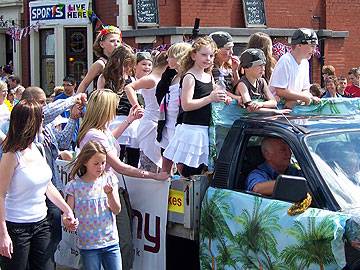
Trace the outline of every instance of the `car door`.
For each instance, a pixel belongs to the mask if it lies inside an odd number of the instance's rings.
[[[246,174],[265,160],[261,156],[261,140],[264,134],[260,132],[252,131],[244,134],[243,147],[246,142],[246,148],[240,147],[236,150],[241,152],[236,153],[239,157],[238,164],[232,164],[237,168],[237,172],[232,176],[241,178],[229,180],[234,186],[233,190],[220,188],[209,187],[202,203],[200,227],[200,255],[201,269],[337,269],[342,268],[346,265],[344,248],[343,233],[348,216],[339,213],[312,207],[308,208],[302,213],[294,216],[289,214],[289,209],[293,206],[292,202],[278,200],[248,191],[244,190]],[[271,135],[282,137],[289,145],[293,152],[292,159],[293,164],[301,167],[304,162],[302,157],[299,157],[299,151],[289,137],[272,131]],[[310,174],[304,173],[305,178]]]

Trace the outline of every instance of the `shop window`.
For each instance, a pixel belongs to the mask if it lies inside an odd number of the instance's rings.
[[[55,40],[54,29],[41,29],[40,32],[40,52],[41,57],[40,62],[41,62],[40,67],[40,82],[41,88],[45,91],[46,95],[50,95],[55,87]]]
[[[67,28],[66,31],[66,71],[66,75],[73,75],[78,85],[87,72],[87,37],[86,28]]]

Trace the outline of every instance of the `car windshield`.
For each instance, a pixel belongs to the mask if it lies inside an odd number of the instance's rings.
[[[348,209],[356,207],[360,207],[360,159],[360,131],[330,133],[317,135],[312,135],[306,138],[305,142],[311,154],[318,169],[327,185],[342,209]]]

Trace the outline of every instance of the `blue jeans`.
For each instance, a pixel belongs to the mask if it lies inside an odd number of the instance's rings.
[[[100,270],[102,265],[105,270],[122,270],[122,261],[120,251],[119,244],[115,244],[104,248],[87,250],[83,249],[80,250],[80,253],[83,265],[83,269],[90,270]]]

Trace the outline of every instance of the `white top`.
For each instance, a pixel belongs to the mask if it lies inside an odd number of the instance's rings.
[[[141,90],[142,95],[144,99],[145,105],[145,109],[143,119],[142,117],[141,122],[146,119],[147,120],[158,121],[159,119],[159,106],[155,95],[156,87],[155,88],[143,90]]]
[[[305,89],[307,90],[310,88],[309,75],[309,63],[307,59],[303,59],[299,65],[294,58],[291,53],[287,52],[279,60],[275,66],[274,70],[270,79],[269,86],[271,92],[276,95],[275,91],[275,87],[280,88],[288,89],[293,91],[300,92]]]
[[[140,119],[140,123],[137,132],[137,138],[139,142],[139,147],[144,154],[146,156],[154,163],[160,168],[162,164],[162,160],[160,148],[156,143],[157,128],[158,122],[160,115],[159,106],[157,102],[155,94],[156,88],[142,90],[142,94],[144,98],[145,103],[145,107],[144,116]]]
[[[167,107],[166,126],[168,128],[175,129],[176,122],[179,110],[180,102],[180,85],[181,84],[177,83],[175,84],[170,86],[169,89],[169,93],[167,96]]]
[[[45,201],[46,197],[45,194],[48,184],[51,180],[52,176],[52,172],[45,159],[41,154],[36,145],[33,143],[31,148],[23,151],[19,151],[15,153],[18,163],[16,167],[8,189],[5,201],[5,220],[12,222],[21,223],[38,222],[45,218],[47,214],[47,207]],[[31,161],[27,160],[24,160],[31,156]],[[26,150],[26,157],[24,154]]]

